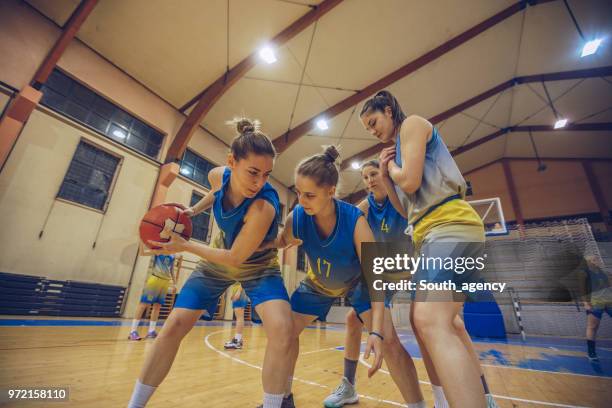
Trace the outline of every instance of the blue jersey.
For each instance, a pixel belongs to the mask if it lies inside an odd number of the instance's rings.
[[[231,177],[231,170],[227,168],[223,172],[222,186],[214,195],[213,211],[214,217],[221,231],[211,242],[210,247],[217,248],[230,249],[244,224],[244,218],[250,206],[255,200],[262,199],[270,203],[274,208],[276,214],[265,236],[263,241],[271,241],[276,238],[278,231],[278,221],[277,216],[280,210],[279,197],[275,189],[268,182],[253,198],[247,198],[238,206],[228,211],[223,210],[222,202]],[[254,252],[241,266],[232,266],[213,263],[205,259],[200,260],[198,268],[203,274],[213,276],[218,279],[242,281],[259,278],[266,275],[280,275],[277,252],[276,248]]]
[[[162,279],[168,280],[172,279],[172,273],[175,256],[173,255],[155,255],[154,260],[152,271],[152,275]]]
[[[327,238],[321,239],[315,223],[314,217],[306,213],[301,205],[297,205],[293,211],[293,236],[304,241],[302,245],[309,261],[309,267],[308,276],[305,283],[321,293],[331,296],[344,296],[359,280],[361,273],[360,263],[354,243],[354,232],[358,218],[363,215],[362,211],[356,207],[340,200],[334,200],[336,212],[336,224],[332,232]]]
[[[222,202],[230,180],[231,174],[230,168],[226,167],[223,174],[221,189],[214,193],[215,198],[213,206],[214,217],[221,231],[223,231],[225,248],[230,249],[244,224],[243,220],[251,204],[258,199],[264,199],[274,207],[277,216],[280,208],[280,200],[277,192],[270,184],[266,182],[262,189],[253,198],[247,198],[238,206],[226,212],[223,208]],[[278,231],[278,222],[276,215],[263,241],[270,241],[276,238]]]
[[[370,193],[367,198],[369,206],[367,220],[377,242],[385,242],[411,239],[404,232],[407,227],[407,220],[397,212],[387,197],[382,204],[378,204],[374,198],[373,194]]]

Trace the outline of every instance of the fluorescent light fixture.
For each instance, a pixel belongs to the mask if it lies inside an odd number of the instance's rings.
[[[329,129],[329,127],[326,120],[324,119],[320,119],[316,122],[316,126],[321,130],[325,130]]]
[[[126,134],[123,132],[117,129],[116,129],[112,132],[113,136],[114,136],[118,138],[123,139],[126,137]]]
[[[564,118],[561,118],[557,120],[554,125],[554,129],[557,129],[562,128],[566,126],[568,120]]]
[[[265,46],[259,51],[259,55],[266,63],[271,64],[277,61],[274,50],[271,46]]]
[[[586,43],[583,48],[582,52],[581,57],[585,57],[596,53],[602,41],[602,39],[595,39]]]
[[[360,165],[357,161],[354,161],[351,163],[351,167],[356,170],[359,169]]]

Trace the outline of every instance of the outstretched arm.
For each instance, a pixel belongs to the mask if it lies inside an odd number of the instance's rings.
[[[270,203],[262,199],[259,199],[252,203],[248,210],[244,220],[244,224],[240,232],[236,238],[231,248],[227,249],[217,248],[213,248],[207,245],[185,240],[179,234],[172,234],[170,241],[166,243],[160,242],[151,242],[152,244],[163,248],[155,253],[173,253],[186,251],[212,262],[230,266],[240,266],[255,252],[262,242],[275,217],[275,209]]]
[[[371,367],[368,371],[368,376],[371,377],[381,368],[383,359],[382,338],[380,336],[383,328],[384,312],[384,302],[371,302],[372,318],[372,332],[378,335],[372,334],[368,337],[364,357],[367,359],[372,351],[375,355],[375,359]],[[362,215],[357,221],[354,234],[354,244],[360,260],[362,259],[361,246],[362,242],[375,242],[373,234],[365,218]]]

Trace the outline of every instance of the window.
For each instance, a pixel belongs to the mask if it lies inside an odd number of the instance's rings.
[[[69,77],[56,69],[52,73],[42,89],[43,95],[41,103],[76,120],[118,142],[154,159],[158,156],[163,140],[163,135],[159,132]]]
[[[467,188],[466,191],[466,196],[472,196],[473,194],[472,185],[470,181],[466,181]]]
[[[305,272],[307,271],[306,262],[306,255],[302,245],[301,244],[298,248],[297,259],[297,270],[303,271]]]
[[[110,190],[120,159],[88,143],[81,141],[78,146],[62,183],[58,196],[60,198],[81,204],[93,208],[104,211],[109,198]]]
[[[196,216],[192,217],[193,230],[192,237],[197,240],[205,242],[209,242],[210,218],[210,209],[201,213]],[[192,194],[190,206],[194,205],[203,198],[203,196],[194,191]]]
[[[208,172],[217,166],[215,165],[188,149],[187,149],[184,154],[182,161],[181,160],[180,174],[209,189],[210,185],[208,179]]]

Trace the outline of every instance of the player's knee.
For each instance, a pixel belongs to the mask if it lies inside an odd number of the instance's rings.
[[[158,338],[169,340],[181,341],[186,334],[190,331],[194,324],[189,320],[183,317],[175,317],[166,321],[159,334]]]
[[[599,319],[593,318],[587,320],[587,327],[591,329],[595,330],[599,327],[600,323]]]
[[[457,332],[461,332],[466,331],[464,322],[463,321],[460,316],[455,316],[455,318],[453,320],[453,325],[454,327]]]
[[[277,349],[283,350],[286,352],[290,349],[296,337],[293,327],[293,323],[290,317],[287,319],[274,319],[273,321],[264,323],[267,325],[266,331],[269,333],[274,333],[274,335],[268,337],[268,341],[271,346]]]
[[[350,335],[361,334],[363,324],[362,323],[357,316],[356,312],[352,309],[346,316],[345,320],[347,333]]]
[[[413,314],[413,329],[418,332],[419,336],[425,339],[434,337],[438,335],[442,332],[450,331],[456,334],[454,327],[452,323],[439,318],[433,310],[429,309],[425,309]]]

